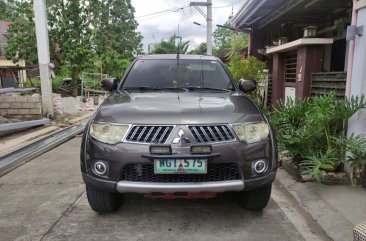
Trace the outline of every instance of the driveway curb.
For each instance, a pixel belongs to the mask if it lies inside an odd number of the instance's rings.
[[[291,195],[299,204],[319,225],[332,240],[339,241],[352,240],[352,233],[354,226],[351,222],[340,213],[318,194],[312,190],[303,183],[297,181],[292,178],[287,172],[282,169],[278,169],[276,181],[291,194]]]

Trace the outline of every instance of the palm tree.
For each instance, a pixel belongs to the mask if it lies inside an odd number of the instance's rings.
[[[154,54],[173,54],[175,53],[186,54],[188,50],[189,45],[189,41],[184,41],[183,43],[180,39],[178,43],[176,43],[176,42],[178,38],[175,34],[167,41],[163,40],[161,40],[161,42],[153,47],[151,53]]]

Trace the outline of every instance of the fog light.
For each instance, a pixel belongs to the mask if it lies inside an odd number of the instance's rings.
[[[191,146],[191,153],[196,154],[210,154],[212,151],[212,147],[210,146]]]
[[[100,161],[96,161],[98,162],[95,162],[93,166],[93,171],[96,173],[94,174],[101,175],[105,175],[107,172],[107,167],[105,163]]]
[[[253,163],[253,171],[257,174],[261,174],[266,171],[267,167],[267,162],[263,160],[258,160]]]
[[[170,144],[169,146],[150,146],[150,152],[151,154],[164,155],[170,154],[172,153]]]

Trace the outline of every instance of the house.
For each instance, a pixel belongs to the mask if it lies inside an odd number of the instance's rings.
[[[233,17],[232,22],[235,28],[240,29],[250,28],[251,39],[250,52],[257,57],[267,61],[271,76],[270,86],[272,90],[270,103],[275,106],[278,100],[290,98],[303,98],[331,91],[335,91],[339,97],[366,96],[366,0],[245,0],[237,14]],[[366,109],[361,109],[350,118],[348,124],[348,135],[366,135]]]
[[[352,14],[352,2],[347,0],[246,0],[241,8],[232,20],[234,27],[240,29],[251,28],[251,36],[250,53],[255,56],[267,61],[272,79],[271,88],[272,86],[271,101],[272,105],[276,104],[278,100],[297,97],[302,98],[332,90],[336,91],[338,96],[343,97],[346,89],[347,55],[348,44],[346,40],[347,26],[351,24]]]

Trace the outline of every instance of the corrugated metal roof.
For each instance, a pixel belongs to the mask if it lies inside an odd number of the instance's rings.
[[[243,5],[235,16],[233,17],[232,22],[235,27],[240,28],[250,27],[253,24],[270,13],[274,12],[276,9],[280,7],[283,3],[287,1],[288,0],[245,0],[244,4]]]

